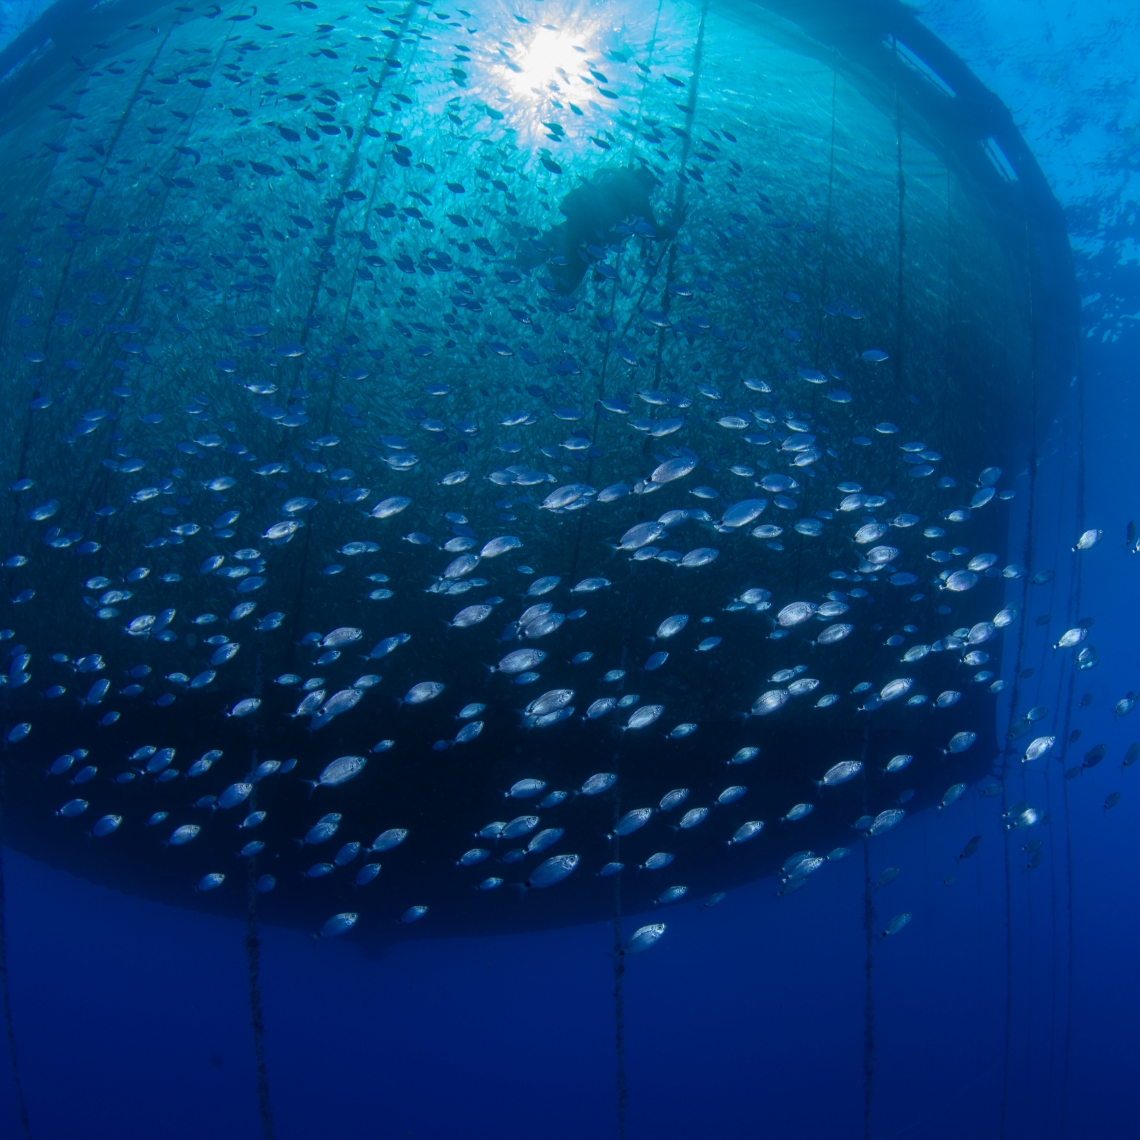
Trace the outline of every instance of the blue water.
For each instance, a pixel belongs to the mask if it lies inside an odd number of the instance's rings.
[[[1120,771],[1126,747],[1140,736],[1140,712],[1116,718],[1112,706],[1140,682],[1134,650],[1136,558],[1123,549],[1140,462],[1134,449],[1136,328],[1135,210],[1115,137],[1136,133],[1135,90],[1101,104],[1102,81],[1123,71],[1136,19],[1090,6],[1083,12],[981,0],[925,6],[926,19],[1010,106],[1070,219],[1084,307],[1084,488],[1078,486],[1076,419],[1042,449],[1042,468],[1066,473],[1043,492],[1039,518],[1069,517],[1081,489],[1087,525],[1104,528],[1105,540],[1083,557],[1080,614],[1094,616],[1099,667],[1076,677],[1070,726],[1083,731],[1062,762],[1069,767],[1097,742],[1109,745],[1106,761],[1065,783],[1059,761],[1025,780],[1025,795],[1051,812],[1048,826],[1002,838],[999,802],[971,793],[939,814],[924,810],[873,845],[870,876],[896,865],[902,874],[874,895],[874,931],[903,910],[915,919],[899,936],[874,942],[872,1073],[868,1074],[862,847],[796,895],[778,899],[773,878],[736,888],[713,910],[689,903],[668,913],[669,937],[625,968],[624,1011],[630,1138],[749,1135],[841,1137],[864,1135],[867,1080],[872,1079],[870,1133],[875,1139],[1127,1135],[1133,1126],[1131,1041],[1140,994],[1128,953],[1140,934],[1132,865],[1140,816],[1139,770]],[[600,923],[534,933],[399,942],[368,958],[351,941],[314,943],[306,932],[261,926],[267,1070],[276,1137],[616,1137],[613,924]],[[127,896],[5,850],[4,879],[12,1026],[33,1137],[246,1137],[260,1134],[242,923]],[[1032,593],[1026,616],[1055,615],[1045,632],[1030,626],[1028,661],[1039,666],[1020,703],[1049,705],[1048,729],[1061,735],[1068,678],[1044,647],[1062,628],[1075,531],[1037,561],[1058,566],[1065,586],[1047,600]],[[12,1085],[0,1071],[0,1136],[21,1134]],[[1030,871],[1022,846],[1028,836],[1044,840],[1042,863]],[[979,853],[956,866],[955,856],[980,833]],[[1021,772],[1014,773],[1010,799],[1021,797]],[[1061,99],[1052,80],[1066,75]]]
[[[268,1060],[277,1134],[506,1137],[612,1135],[615,1097],[610,929],[589,926],[528,936],[410,943],[368,962],[349,944],[314,946],[303,934],[263,929]],[[38,1135],[63,1136],[82,1125],[99,1135],[199,1137],[205,1129],[230,1138],[258,1134],[241,926],[131,899],[11,855],[7,856],[9,949],[24,1084]],[[736,891],[716,910],[673,915],[670,941],[634,963],[625,984],[630,1136],[722,1135],[761,1124],[775,1136],[859,1135],[863,1108],[862,884],[859,863],[851,860],[816,890],[776,901],[771,882]],[[874,1136],[997,1136],[1004,1066],[1005,922],[1002,858],[991,806],[969,801],[941,820],[924,815],[884,840],[875,863],[904,869],[880,897],[882,910],[913,909],[917,917],[904,938],[886,944],[875,960],[876,1042]],[[1126,952],[1139,931],[1127,874],[1137,819],[1136,795],[1108,761],[1073,788],[1074,986],[1067,1136],[1127,1129],[1130,1013],[1140,995]],[[1069,963],[1062,852],[1057,848],[1038,870],[1013,875],[1014,996],[1009,1136],[1058,1135]],[[1104,659],[1088,719],[1118,758],[1133,737],[1126,722],[1111,724],[1112,671],[1127,673],[1127,649],[1100,638]],[[980,831],[987,840],[950,888],[939,882],[966,841]],[[1095,588],[1121,592],[1131,569],[1119,556]],[[1125,795],[1110,815],[1101,808],[1106,793],[1123,787]],[[16,1128],[10,1088],[5,1088],[6,1129]]]

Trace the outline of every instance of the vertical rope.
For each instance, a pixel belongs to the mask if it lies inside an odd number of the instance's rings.
[[[648,46],[646,56],[646,70],[642,77],[642,90],[638,102],[638,111],[634,130],[632,131],[627,163],[631,163],[635,156],[634,152],[638,135],[644,120],[643,114],[645,93],[649,83],[649,69],[653,64],[660,19],[664,0],[658,0],[653,29]]]
[[[1031,344],[1029,386],[1030,423],[1029,500],[1022,560],[1028,571],[1022,580],[1019,632],[1009,716],[1011,726],[1016,711],[1021,688],[1021,675],[1024,658],[1027,623],[1028,594],[1033,562],[1033,540],[1037,502],[1038,429],[1037,370],[1037,340],[1033,322],[1035,318],[1031,257],[1028,229],[1025,230],[1025,243]],[[1013,938],[1011,837],[1003,822],[1003,841],[1006,943],[1005,948],[1005,1032],[999,1137],[1003,1140],[1007,1131],[1012,1040],[1013,1000]],[[1008,731],[1001,758],[1002,808],[1003,820],[1009,808],[1010,763],[1013,751]]]
[[[173,24],[163,37],[146,67],[141,70],[138,79],[130,97],[120,116],[110,139],[105,146],[99,169],[99,182],[107,171],[123,132],[138,101],[147,79],[152,74],[159,57],[166,46],[173,31]],[[46,357],[49,351],[56,317],[60,309],[64,289],[79,242],[74,242],[66,252],[40,350]],[[34,413],[29,408],[23,427],[16,473],[16,478],[21,479],[26,475],[33,425],[35,421]],[[99,187],[93,187],[82,212],[82,222],[85,227],[91,210],[99,194]],[[13,511],[13,524],[19,515],[14,500]]]
[[[624,1140],[626,1133],[627,1085],[624,1051],[624,1005],[623,1001],[624,959],[621,934],[621,894],[619,873],[615,877],[614,957],[615,1039],[617,1055],[618,1140]],[[696,108],[707,12],[707,0],[702,1],[688,100],[685,109],[686,133],[682,140],[678,182],[670,223],[675,233],[668,242],[669,258],[666,279],[667,285],[672,281],[676,256],[674,237],[684,214],[685,167],[691,147],[691,131]],[[621,669],[626,667],[632,628],[637,563],[630,561],[630,580],[622,631]],[[659,329],[655,368],[655,386],[659,386],[664,340],[664,329]],[[671,294],[666,287],[662,309],[667,315],[670,308]],[[633,310],[638,310],[652,279],[650,275]],[[614,860],[619,859],[620,839],[614,838]],[[607,334],[606,357],[607,363],[613,334]],[[642,496],[638,508],[638,521],[643,516],[644,500]],[[620,809],[620,798],[615,796],[615,823]],[[596,409],[595,415],[594,436],[595,443],[599,417]],[[632,312],[623,329],[623,336],[633,319]],[[620,752],[614,752],[615,767],[620,761]],[[580,517],[578,536],[580,541],[582,521]],[[578,550],[576,543],[574,561],[576,567]],[[611,294],[611,316],[613,311],[614,294]],[[660,264],[660,258],[654,270],[654,276]],[[642,105],[639,101],[639,123]],[[657,28],[655,22],[654,43]]]
[[[678,230],[684,218],[687,179],[685,169],[691,149],[691,138],[697,103],[707,14],[708,0],[702,0],[688,97],[684,113],[686,126],[685,134],[682,140],[678,179],[671,221],[674,232]],[[662,305],[662,311],[667,318],[671,310],[672,294],[668,287],[673,281],[676,268],[677,249],[675,241],[670,241],[669,259],[666,271],[666,284]],[[659,387],[663,360],[662,355],[666,330],[662,326],[658,331],[655,371],[655,387]]]
[[[952,351],[954,331],[954,311],[953,307],[954,285],[954,274],[953,243],[954,239],[953,220],[953,173],[948,163],[946,170],[946,328],[942,392],[940,410],[944,415],[950,396],[951,379],[953,374],[952,359]]]
[[[586,464],[585,483],[591,483],[594,459],[593,452],[596,448],[601,419],[600,401],[604,398],[609,365],[615,334],[607,330],[601,365],[591,433],[591,447]],[[585,516],[584,512],[579,511],[569,577],[571,584],[576,580]],[[653,31],[648,50],[647,66],[652,64],[663,0],[659,0]],[[638,130],[643,122],[645,96],[648,84],[644,82],[639,97],[636,123]],[[612,319],[616,308],[617,280],[615,277],[610,287],[608,316]],[[632,131],[627,163],[632,163],[637,139],[637,130]],[[619,256],[618,265],[619,273],[624,259],[625,246]]]
[[[832,64],[833,77],[830,115],[831,119],[828,168],[828,183],[826,203],[819,305],[813,360],[813,366],[818,368],[822,346],[825,311],[823,307],[827,302],[832,231],[833,190],[835,167],[836,114],[838,69],[837,60],[833,54]],[[801,585],[802,561],[807,539],[800,535],[796,550],[795,590],[798,595]],[[805,480],[803,490],[803,510],[805,516],[811,513],[812,481]],[[814,418],[817,408],[817,386],[813,384],[810,395],[810,411]]]
[[[363,128],[368,122],[388,78],[402,69],[395,60],[395,53],[405,42],[417,10],[415,0],[410,0],[399,17],[396,39],[391,40],[384,66],[375,85],[368,109],[359,121],[354,141],[339,181],[338,204],[330,209],[330,218],[325,231],[326,238],[334,238],[343,208],[343,196],[355,174],[366,135]],[[300,624],[304,611],[301,603],[304,595],[312,543],[313,526],[305,528],[297,573],[297,589],[290,641],[290,660],[300,637]],[[325,268],[319,267],[313,284],[306,315],[311,318],[316,310],[325,277]],[[336,388],[336,380],[334,375],[331,379],[323,417],[323,431],[328,431]],[[299,343],[307,344],[310,329],[306,322],[299,333]],[[374,194],[380,176],[379,166],[369,194]],[[346,304],[344,321],[347,322],[352,293],[350,289]],[[417,37],[413,46],[413,56],[420,43]],[[407,79],[407,72],[403,71],[402,78]]]
[[[1059,1116],[1059,1137],[1064,1137],[1067,1117],[1072,1048],[1074,953],[1074,898],[1071,820],[1068,782],[1062,770],[1062,791],[1065,828],[1067,946],[1066,951],[1066,1001],[1061,1104]],[[1085,508],[1086,482],[1085,455],[1085,380],[1079,327],[1077,333],[1078,475],[1076,533],[1083,533],[1086,521]],[[1078,557],[1074,572],[1075,618],[1079,618],[1083,585],[1083,559]],[[1074,663],[1071,668],[1067,702],[1066,741],[1068,732],[1068,712],[1072,707],[1075,686],[1076,668]]]
[[[823,306],[827,301],[827,293],[829,282],[829,266],[831,249],[833,197],[835,165],[836,119],[838,70],[836,61],[832,59],[833,77],[831,100],[831,116],[829,154],[829,163],[820,290],[820,313],[818,318],[814,365],[818,367],[823,335],[824,310]]]
[[[614,876],[614,999],[618,1138],[625,1140],[626,1132],[628,1089],[625,1061],[624,1018],[624,961],[622,937],[621,873]],[[688,99],[685,112],[686,134],[682,142],[679,177],[671,221],[674,230],[679,226],[684,210],[684,171],[691,144],[691,130],[696,108],[698,85],[702,59],[708,0],[702,0],[702,5]],[[621,668],[626,668],[632,626],[637,564],[631,561],[622,636]],[[576,574],[583,520],[580,514],[573,556],[571,578]],[[655,386],[659,384],[664,330],[660,330],[658,338],[657,360],[655,366]],[[667,283],[673,279],[676,254],[675,243],[671,240],[669,244],[670,259],[667,271]],[[620,861],[620,838],[614,837],[613,859]],[[596,407],[593,437],[595,443],[600,417]],[[620,795],[615,795],[615,824],[619,817]],[[605,362],[608,362],[612,334],[607,334]],[[604,393],[605,363],[599,386],[599,399]],[[620,777],[620,751],[614,753],[615,768]],[[671,294],[665,289],[664,311],[668,313]],[[611,294],[610,312],[612,316],[617,286]],[[645,501],[642,497],[638,510],[639,522]],[[641,292],[643,298],[648,282]]]
[[[378,113],[377,103],[386,79],[404,66],[392,55],[404,41],[399,38],[391,42],[390,52],[375,84],[369,106],[357,124],[354,144],[341,177],[338,199],[342,204],[335,207],[326,236],[333,237],[343,211],[343,196],[359,167],[360,156],[367,133],[365,128]],[[346,293],[341,328],[342,336],[347,328],[358,282],[357,270],[364,255],[364,246],[360,245],[357,249]],[[371,183],[365,211],[366,218],[371,215],[377,193],[384,183],[380,162],[374,164],[376,174]],[[322,430],[328,431],[336,386],[334,373],[330,386]],[[410,25],[416,6],[414,2],[409,4],[401,17],[399,33],[401,37]],[[319,272],[309,309],[309,316],[313,314],[325,274],[323,267]],[[419,44],[418,38],[412,46],[409,64],[416,59]],[[385,120],[391,123],[398,112],[390,110]],[[301,332],[307,341],[308,326]],[[408,79],[405,71],[401,78]],[[408,84],[402,82],[401,89]]]
[[[1011,862],[1009,849],[1010,837],[1003,820],[1004,888],[1005,929],[1005,989],[1003,1071],[999,1137],[1004,1140],[1007,1128],[1012,1039],[1013,995],[1012,987],[1013,967]],[[1003,759],[1002,775],[1003,795],[1003,817],[1008,808],[1008,795],[1006,789],[1008,778],[1008,753]]]
[[[150,225],[147,247],[130,302],[125,311],[128,322],[134,322],[144,298],[144,288],[153,265],[154,253],[166,208],[170,197],[170,182],[166,180],[157,204],[154,220]],[[85,371],[92,376],[106,365],[108,349],[114,354],[114,345],[106,335],[94,342],[86,360]],[[105,469],[97,469],[94,478],[88,481],[78,501],[77,517],[84,517],[88,510],[96,485],[106,485],[107,473]],[[180,129],[181,146],[188,144],[198,115],[205,100],[205,88],[198,93],[193,112]],[[101,170],[105,174],[111,160],[114,145],[118,142],[137,97],[133,95],[120,117],[120,125],[104,158]],[[230,41],[223,38],[204,78],[212,78]],[[141,95],[143,81],[150,74],[169,37],[169,31],[142,75],[137,92]],[[31,428],[29,418],[21,464],[21,469],[26,459]],[[62,291],[67,269],[71,262],[70,251],[61,276],[60,291],[57,295],[57,304]],[[127,302],[121,300],[116,302],[115,309],[122,314]],[[95,199],[94,192],[84,216],[88,216]],[[109,378],[105,376],[101,384],[105,386]],[[239,14],[245,4],[238,7]],[[45,337],[45,352],[48,341]]]
[[[864,1102],[863,1111],[863,1140],[870,1140],[872,1115],[875,1053],[873,976],[874,925],[873,885],[871,877],[870,850],[870,836],[868,832],[863,832],[864,875],[863,906],[864,955],[864,982],[863,1081]],[[869,777],[866,766],[869,738],[869,725],[865,725],[860,759],[863,764],[863,814],[867,814],[869,810],[869,800],[868,789]]]
[[[906,186],[903,158],[902,104],[898,76],[901,65],[899,58],[897,41],[892,37],[895,59],[895,106],[898,216],[897,221],[897,247],[896,339],[894,357],[895,398],[902,393],[903,369],[904,272],[904,258],[906,242],[905,208]]]
[[[624,977],[625,969],[623,949],[622,922],[621,872],[614,875],[614,913],[613,926],[614,944],[613,951],[616,1075],[616,1100],[618,1140],[625,1140],[628,1088],[625,1062],[624,1019]],[[620,837],[615,837],[613,844],[613,859],[620,862]],[[620,797],[614,796],[614,824],[620,816]]]
[[[4,797],[7,769],[7,737],[10,725],[3,723],[3,743],[0,747],[0,1000],[2,1004],[5,1030],[10,1057],[13,1084],[16,1096],[17,1110],[25,1140],[30,1140],[31,1135],[29,1119],[20,1074],[12,1016],[7,952],[6,903],[4,870],[3,866],[4,808]]]
[[[863,1140],[870,1140],[871,1134],[875,1050],[873,972],[874,924],[874,912],[870,858],[870,837],[865,833],[863,839],[864,869],[863,921],[865,950],[864,969],[865,993],[864,1015],[863,1076],[864,1106],[863,1111]]]
[[[625,1140],[627,1116],[628,1086],[625,1058],[624,983],[625,970],[622,933],[621,871],[614,875],[614,918],[613,933],[614,991],[616,1086],[616,1101],[618,1140]],[[633,610],[638,564],[630,561],[630,583],[626,593],[626,604],[622,627],[622,647],[620,666],[624,671],[627,665],[633,620]],[[620,863],[620,837],[616,835],[616,824],[621,814],[621,748],[613,752],[614,771],[618,778],[613,804],[613,817],[615,828],[612,850],[612,860]],[[624,680],[619,683],[619,690],[624,687]]]
[[[355,140],[341,176],[336,200],[339,204],[333,208],[325,237],[333,238],[343,212],[344,193],[349,189],[360,163],[360,155],[367,135],[363,127],[369,124],[377,108],[377,102],[389,76],[400,70],[402,79],[407,80],[407,71],[393,63],[393,56],[389,54],[379,78],[373,86],[373,94],[369,106],[358,122],[355,132]],[[347,327],[357,281],[356,270],[363,252],[363,245],[358,249],[346,295],[341,327],[342,335]],[[398,40],[392,41],[391,52],[395,52],[400,44],[415,15],[417,6],[413,0],[402,14]],[[337,386],[335,371],[331,374],[322,427],[323,432],[329,432],[332,410]],[[316,308],[325,276],[323,266],[318,272],[307,315],[312,316]],[[378,163],[369,193],[368,206],[370,211],[382,178],[380,167]],[[411,48],[411,62],[417,56],[419,43],[418,37]],[[302,342],[307,343],[308,325],[302,331]],[[392,120],[394,113],[390,112],[388,118]],[[430,5],[424,14],[426,20]]]
[[[625,1140],[626,1130],[628,1087],[625,1059],[624,984],[625,973],[622,932],[621,870],[614,877],[614,991],[616,1084],[618,1139]],[[632,633],[638,564],[630,559],[630,578],[622,623],[620,669],[626,670]],[[620,862],[620,838],[616,833],[616,823],[620,817],[621,803],[621,748],[616,748],[613,754],[614,771],[618,778],[614,798],[613,817],[615,828],[612,851],[613,861]],[[639,522],[644,501],[643,497],[638,506]],[[618,688],[619,693],[624,686],[624,677]]]
[[[601,408],[600,401],[605,397],[605,387],[614,333],[607,331],[603,356],[598,385],[598,392],[594,408],[594,416],[591,434],[591,445],[586,466],[585,481],[588,485],[591,481],[594,458],[593,453],[596,448],[601,419]],[[570,571],[568,578],[572,585],[576,580],[585,516],[583,511],[579,511]],[[612,283],[610,292],[609,315],[612,319],[615,309],[617,285],[616,280]]]
[[[260,955],[261,949],[256,910],[257,884],[256,855],[248,858],[247,881],[247,923],[245,939],[251,1028],[253,1033],[257,1079],[258,1105],[264,1140],[274,1140],[273,1122],[265,1055],[264,1036],[265,1031],[262,998],[260,984]],[[256,764],[257,753],[254,749],[253,757]]]
[[[274,1129],[266,1063],[264,1038],[265,1032],[263,1006],[260,982],[260,964],[261,948],[257,916],[257,855],[251,855],[247,862],[247,919],[245,941],[251,1030],[253,1034],[257,1080],[258,1105],[264,1140],[274,1140]],[[254,694],[260,697],[262,686],[262,653],[259,636],[256,660]],[[256,769],[258,762],[258,726],[256,716],[253,721],[254,745],[251,754],[251,772]],[[256,810],[256,784],[248,802],[251,810]]]
[[[1072,1047],[1074,950],[1074,914],[1073,861],[1070,806],[1068,791],[1069,782],[1062,773],[1062,792],[1065,827],[1066,895],[1066,992],[1061,1099],[1059,1118],[1058,1136],[1064,1138],[1066,1130]],[[1072,700],[1072,691],[1070,687],[1069,704]],[[1080,508],[1083,515],[1083,500]]]
[[[1059,841],[1055,827],[1048,828],[1052,950],[1051,973],[1051,1000],[1049,1049],[1046,1070],[1050,1077],[1045,1105],[1047,1124],[1045,1138],[1050,1140],[1060,1117],[1054,1109],[1054,1098],[1061,1096],[1063,1091],[1052,1078],[1055,1070],[1058,1023],[1058,975],[1059,971],[1057,882],[1059,862],[1056,849]],[[1072,715],[1073,688],[1076,674],[1061,668],[1057,673],[1055,690],[1049,707],[1058,710],[1064,709],[1064,718],[1060,736],[1063,745],[1050,759],[1046,771],[1047,811],[1053,812],[1053,788],[1052,771],[1054,764],[1061,779],[1061,796],[1066,802],[1067,782],[1064,778],[1065,766]],[[1071,417],[1062,416],[1062,451],[1064,458],[1059,474],[1061,488],[1070,483],[1069,468]],[[1058,526],[1054,544],[1053,563],[1058,564],[1064,547],[1068,546],[1062,503],[1058,512]],[[1070,576],[1064,628],[1072,627],[1077,617],[1072,578]],[[1044,638],[1038,665],[1043,685],[1049,646],[1048,638]],[[1057,582],[1056,577],[1050,585],[1049,604],[1044,607],[1049,614],[1055,613]],[[1066,813],[1066,836],[1068,827],[1068,818]]]

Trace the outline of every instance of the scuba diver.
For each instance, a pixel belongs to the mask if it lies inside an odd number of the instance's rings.
[[[637,221],[644,223],[644,236],[667,237],[675,233],[675,227],[659,227],[654,219],[650,193],[659,181],[647,166],[631,167],[604,167],[563,198],[559,207],[566,220],[519,250],[516,261],[520,268],[532,269],[548,261],[557,292],[567,296],[577,288],[592,261],[586,246],[603,246],[624,236],[613,231],[622,222]]]

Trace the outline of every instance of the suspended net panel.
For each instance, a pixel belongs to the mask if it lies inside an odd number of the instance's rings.
[[[32,655],[35,681],[9,693],[35,734],[12,773],[14,843],[106,883],[185,902],[187,885],[232,860],[240,813],[199,802],[244,779],[256,722],[259,755],[299,764],[257,784],[267,846],[282,869],[262,916],[315,929],[333,912],[361,909],[360,933],[387,939],[407,904],[430,903],[435,931],[573,922],[611,914],[609,887],[591,876],[606,860],[612,809],[605,795],[535,810],[583,872],[526,898],[472,889],[487,874],[525,883],[536,856],[456,867],[473,834],[504,812],[503,793],[526,775],[572,793],[622,745],[622,805],[651,806],[679,785],[702,807],[737,783],[749,792],[675,835],[663,819],[627,840],[630,861],[672,843],[693,893],[778,870],[795,847],[833,848],[863,812],[852,788],[814,789],[830,766],[857,755],[869,719],[870,812],[921,809],[990,763],[1000,635],[984,683],[959,647],[904,666],[900,654],[991,618],[1003,605],[1009,508],[999,500],[970,510],[983,467],[1011,468],[1021,446],[1009,428],[1029,378],[1025,275],[968,172],[952,163],[927,120],[896,105],[786,29],[713,8],[707,14],[699,78],[692,73],[699,9],[676,5],[547,10],[548,29],[487,5],[464,17],[414,4],[356,11],[326,28],[319,14],[291,7],[173,23],[59,82],[3,145],[7,311],[1,344],[8,486],[8,547],[29,562],[11,567],[4,622]],[[409,841],[386,856],[372,911],[353,887],[359,862],[303,879],[320,852],[296,843],[325,811],[340,814],[335,845],[406,827]],[[772,619],[792,601],[819,603],[842,590],[855,631],[839,645],[813,645],[825,621],[781,628]],[[82,818],[56,817],[62,785],[41,770],[79,746],[99,769]],[[290,673],[331,695],[375,674],[358,707],[316,726]],[[628,528],[672,510],[706,511],[665,527],[651,562],[614,549]],[[498,640],[504,625],[544,599],[569,619],[546,639]],[[742,718],[787,669],[821,683],[771,716]],[[897,676],[915,676],[916,694],[963,693],[952,710],[866,700]],[[573,720],[538,728],[517,710],[550,688],[575,689]],[[486,672],[509,649],[533,645],[548,654],[533,688]],[[871,516],[901,553],[886,570],[869,568],[853,532]],[[505,534],[524,547],[442,580],[452,559]],[[939,577],[987,551],[998,559],[971,592],[945,590]],[[368,758],[366,770],[343,788],[310,785],[341,754]],[[640,696],[621,718],[580,719],[597,698]],[[699,466],[675,483],[645,483],[660,464],[692,455]],[[463,607],[495,598],[493,615],[470,630],[447,625]],[[227,884],[194,903],[244,914],[245,900]],[[665,706],[653,730],[618,732],[637,706]],[[423,680],[447,686],[425,709],[395,703]],[[89,844],[82,832],[105,813],[124,817],[114,836]],[[691,615],[685,638],[648,642],[672,613]],[[318,640],[342,625],[363,630],[336,658]],[[482,735],[455,742],[470,702],[484,704]],[[643,879],[627,889],[626,912],[647,907],[658,890]],[[751,499],[765,503],[748,527],[733,527],[726,512]],[[255,690],[258,651],[266,680],[255,714],[230,716]],[[383,636],[411,634],[383,659],[359,660]],[[752,819],[768,827],[746,848],[724,843]],[[596,593],[569,594],[571,573],[608,580]],[[161,850],[177,824],[200,826],[193,843]],[[167,766],[149,770],[140,746],[176,749]],[[904,781],[882,773],[898,753],[917,757]],[[953,733],[977,732],[974,748],[942,758]],[[762,749],[754,768],[725,765],[745,745]],[[715,549],[707,565],[676,566],[682,554]],[[900,120],[904,179],[901,263],[898,165]],[[559,577],[550,594],[523,596],[538,577]],[[695,649],[712,633],[725,638],[719,657]],[[190,765],[211,750],[223,756],[194,777]],[[394,514],[372,509],[395,496],[412,502]],[[588,492],[542,504],[588,477]],[[811,818],[776,822],[807,802]],[[602,682],[623,657],[626,678]]]

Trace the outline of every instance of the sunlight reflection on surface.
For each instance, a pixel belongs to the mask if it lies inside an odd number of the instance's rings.
[[[515,94],[521,96],[532,94],[544,95],[551,89],[557,91],[562,84],[569,85],[572,76],[584,66],[582,49],[587,45],[580,28],[575,35],[550,28],[539,28],[516,58],[517,71],[512,68],[507,82]]]

